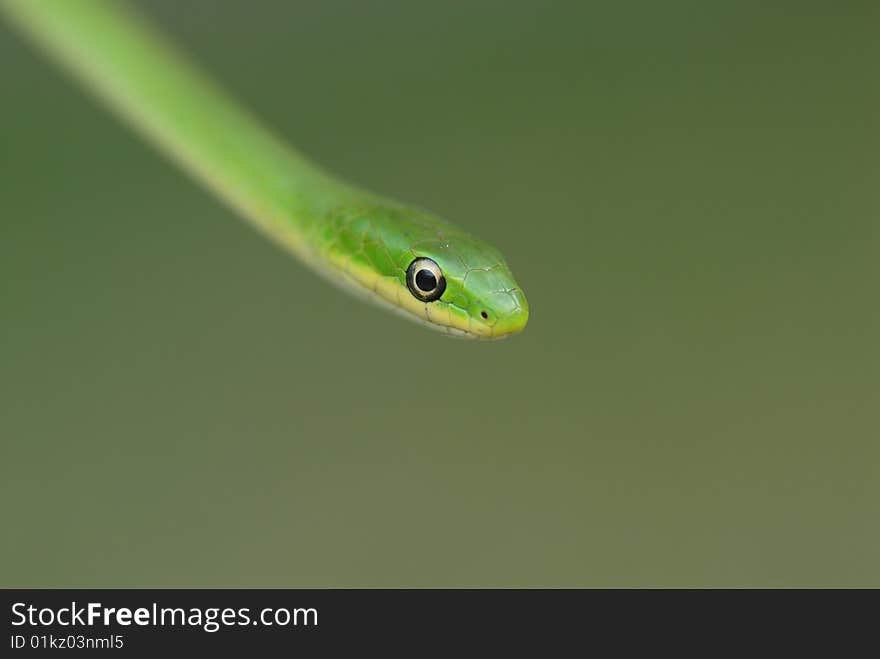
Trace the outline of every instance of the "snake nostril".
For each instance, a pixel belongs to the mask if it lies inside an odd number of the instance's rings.
[[[480,312],[482,313],[480,314],[483,319],[488,319],[488,314],[485,310]]]

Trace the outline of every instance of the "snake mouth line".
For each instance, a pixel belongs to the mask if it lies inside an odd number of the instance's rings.
[[[327,278],[341,288],[355,296],[407,319],[451,337],[479,341],[494,341],[504,339],[519,332],[524,328],[528,318],[527,309],[504,316],[493,324],[483,323],[476,319],[454,313],[449,306],[442,306],[435,302],[423,302],[412,296],[406,287],[392,277],[378,274],[369,268],[337,256],[319,270]]]

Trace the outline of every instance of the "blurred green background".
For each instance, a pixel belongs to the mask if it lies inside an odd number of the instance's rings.
[[[880,7],[874,2],[626,2],[172,2],[139,2],[214,75],[302,150],[347,179],[438,212],[499,246],[529,296],[533,317],[524,335],[492,344],[453,341],[348,298],[269,243],[112,118],[3,25],[0,37],[0,586],[377,586],[880,585],[880,311],[878,307],[880,182]]]

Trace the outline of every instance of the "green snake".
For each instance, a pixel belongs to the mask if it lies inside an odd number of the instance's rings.
[[[261,230],[331,282],[413,320],[453,336],[483,339],[503,338],[521,331],[529,318],[528,303],[501,254],[495,248],[431,213],[368,192],[331,175],[289,146],[204,75],[157,30],[128,7],[109,0],[0,0],[0,8],[13,25],[21,29],[138,131]]]

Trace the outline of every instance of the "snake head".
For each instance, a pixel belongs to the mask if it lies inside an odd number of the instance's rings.
[[[388,203],[336,208],[320,229],[320,250],[329,265],[328,276],[335,277],[340,273],[344,287],[425,325],[453,336],[480,339],[499,339],[520,332],[528,322],[529,308],[525,296],[504,259],[496,249],[446,221],[419,210]]]

